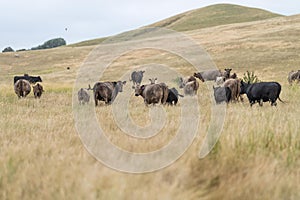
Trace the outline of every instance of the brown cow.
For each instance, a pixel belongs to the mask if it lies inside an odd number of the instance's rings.
[[[18,79],[14,85],[14,89],[16,94],[17,94],[18,98],[25,97],[30,93],[31,89],[31,87],[29,81],[28,81],[24,79],[19,79],[19,81]]]
[[[238,79],[227,79],[223,85],[224,87],[228,87],[231,91],[231,101],[238,101],[239,97],[240,97],[242,101],[242,98],[240,96],[240,80]]]
[[[135,90],[135,96],[142,96],[146,105],[162,103],[163,104],[165,104],[167,100],[168,94],[168,88],[165,83],[162,83],[158,84],[152,84],[137,86]]]
[[[127,84],[126,83],[126,81],[119,81],[115,82],[96,82],[93,88],[95,104],[96,107],[98,104],[98,100],[100,101],[104,101],[106,105],[107,104],[111,104],[114,100],[118,94],[118,93],[123,91],[123,85]]]
[[[40,98],[43,92],[44,92],[43,87],[43,86],[38,83],[36,84],[38,85],[33,86],[33,90],[35,98]]]

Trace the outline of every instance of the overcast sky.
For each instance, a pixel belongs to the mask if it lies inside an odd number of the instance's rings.
[[[288,15],[300,14],[300,0],[233,0],[229,1],[205,0],[203,1],[197,0],[138,0],[44,0],[0,0],[0,22],[1,26],[0,37],[0,48],[1,52],[5,47],[11,46],[15,50],[23,48],[27,49],[39,45],[48,40],[58,37],[63,37],[69,44],[85,40],[97,38],[112,35],[147,25],[185,11],[219,3],[229,3],[265,9],[279,14]]]

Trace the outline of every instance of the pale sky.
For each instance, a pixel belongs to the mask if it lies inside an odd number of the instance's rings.
[[[189,10],[195,9],[219,3],[228,3],[260,8],[273,12],[285,15],[289,15],[300,14],[300,0],[232,0],[228,1],[206,0],[129,0],[34,0],[0,0],[0,22],[1,26],[0,37],[0,52],[6,47],[10,46],[15,50],[23,48],[27,49],[37,46],[50,39],[61,37],[65,39],[69,44],[95,38],[99,38],[116,34],[141,27]]]

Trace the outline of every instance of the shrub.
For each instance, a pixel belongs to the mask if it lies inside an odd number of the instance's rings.
[[[5,52],[14,52],[14,50],[10,47],[6,47],[2,52],[4,53]]]
[[[42,45],[37,46],[39,47],[35,47],[31,48],[31,50],[46,49],[53,48],[61,46],[66,45],[66,41],[62,38],[54,38],[56,39],[52,39],[47,41]]]
[[[250,84],[255,83],[260,82],[260,81],[256,75],[255,76],[254,72],[250,72],[248,70],[245,74],[244,72],[244,76],[242,80],[247,83],[252,83]]]

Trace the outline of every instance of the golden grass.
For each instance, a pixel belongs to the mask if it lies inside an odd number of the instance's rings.
[[[300,144],[299,118],[300,89],[299,85],[289,86],[285,77],[291,69],[296,69],[300,59],[298,54],[300,46],[296,30],[300,27],[300,16],[295,16],[270,20],[217,27],[192,31],[187,33],[206,49],[212,56],[219,68],[230,67],[241,76],[247,69],[255,72],[261,80],[277,80],[283,85],[281,97],[286,103],[278,102],[278,107],[272,107],[266,103],[262,108],[256,105],[251,108],[246,99],[244,103],[234,103],[228,105],[223,131],[219,141],[209,156],[200,160],[198,154],[210,121],[211,104],[206,85],[201,82],[198,97],[201,113],[198,134],[192,145],[184,155],[171,166],[156,172],[136,175],[118,172],[107,167],[91,156],[82,144],[76,131],[72,111],[72,91],[77,71],[93,47],[64,47],[52,50],[20,52],[20,58],[16,58],[13,54],[0,54],[1,61],[0,102],[0,199],[300,199],[300,170],[299,166]],[[97,117],[111,142],[126,150],[136,152],[147,152],[160,148],[173,139],[179,120],[180,105],[175,108],[169,107],[165,108],[168,117],[165,128],[155,136],[148,139],[137,139],[123,134],[113,121],[110,115],[112,106],[101,106],[96,108]],[[164,52],[146,49],[141,51],[131,52],[117,59],[101,78],[118,77],[135,66],[161,61],[186,75],[190,73],[189,65],[177,57]],[[25,99],[18,100],[13,91],[12,76],[25,73],[43,76],[45,92],[40,100],[35,100],[32,93]],[[131,96],[128,107],[130,115],[136,124],[144,126],[150,123],[149,113],[140,97]],[[125,86],[126,92],[131,90],[131,83]],[[175,82],[169,81],[169,86],[175,86]],[[70,65],[72,70],[65,70]],[[122,98],[122,93],[117,97]]]

